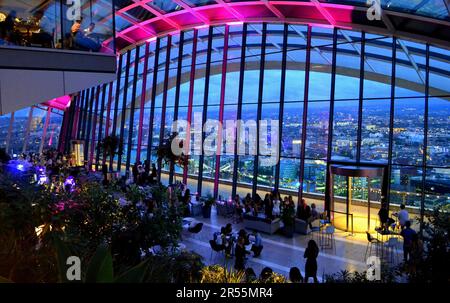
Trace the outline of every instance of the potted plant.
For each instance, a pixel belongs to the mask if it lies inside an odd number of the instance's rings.
[[[284,235],[290,238],[294,236],[293,235],[295,227],[295,211],[294,207],[290,206],[285,206],[282,211],[281,217],[284,227],[283,226],[283,231]]]
[[[210,218],[211,216],[211,210],[212,206],[215,202],[215,201],[214,197],[210,196],[208,196],[204,201],[202,207],[202,213],[204,218]]]

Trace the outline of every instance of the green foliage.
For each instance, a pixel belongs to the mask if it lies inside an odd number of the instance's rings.
[[[201,271],[201,283],[246,283],[245,271],[239,271],[231,270],[219,265],[205,266]],[[277,273],[272,273],[264,282],[259,279],[255,279],[250,283],[286,283],[288,282],[285,276]]]
[[[164,138],[161,145],[157,148],[157,154],[158,160],[163,162],[163,164],[168,164],[172,167],[174,165],[178,165],[183,168],[188,165],[188,158],[182,152],[180,155],[176,155],[173,151],[172,144],[178,135],[178,133],[174,132],[168,138]],[[183,147],[183,141],[178,141],[178,146],[181,150]]]
[[[149,262],[147,276],[146,274],[145,282],[160,283],[194,283],[200,281],[201,275],[201,270],[204,266],[204,265],[200,256],[194,253],[182,252],[183,253],[172,255],[164,255],[150,256],[148,262]]]
[[[210,207],[215,204],[215,198],[213,196],[209,195],[208,195],[206,199],[204,200],[203,205],[206,207]]]
[[[447,206],[442,205],[435,208],[433,211],[426,214],[426,219],[423,225],[423,243],[425,248],[423,257],[412,264],[404,266],[405,271],[408,275],[409,280],[412,282],[441,282],[448,283],[450,280],[448,274],[450,270],[450,266],[448,261],[450,257],[449,248],[450,222],[450,218]]]
[[[114,136],[108,136],[103,139],[97,146],[98,149],[102,151],[104,156],[113,158],[114,157],[116,153],[120,155],[122,154],[123,147],[123,143],[118,136],[112,135]]]
[[[159,186],[155,186],[151,188],[151,192],[153,200],[159,205],[162,205],[163,202],[167,202],[168,198],[167,193],[167,188],[161,184],[157,185]]]
[[[113,282],[113,262],[111,253],[109,249],[106,245],[100,245],[97,249],[94,255],[91,260],[87,269],[85,278],[85,282],[90,283],[101,282],[99,283],[106,282]]]
[[[135,204],[140,202],[145,198],[146,194],[140,187],[134,184],[131,184],[127,190],[126,195],[127,200]]]
[[[240,271],[229,270],[223,266],[215,265],[204,267],[201,271],[201,278],[200,282],[203,283],[243,283],[245,280],[245,272]]]

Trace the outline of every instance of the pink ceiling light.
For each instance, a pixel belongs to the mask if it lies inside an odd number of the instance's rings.
[[[227,25],[232,26],[239,26],[244,24],[244,22],[238,21],[236,22],[228,22]]]
[[[60,110],[64,111],[65,110],[70,106],[71,98],[69,95],[65,95],[67,96],[64,96],[47,101],[41,104],[45,106],[46,106]]]
[[[147,0],[133,0],[132,4],[119,10],[117,14],[123,17],[129,11],[138,7],[146,10],[153,14],[153,18],[140,22],[127,16],[126,20],[132,23],[130,27],[116,33],[116,39],[118,50],[131,45],[154,41],[158,37],[184,30],[206,28],[212,25],[223,25],[236,26],[241,25],[245,22],[254,23],[265,22],[303,24],[318,25],[330,28],[335,27],[351,29],[355,12],[364,13],[364,8],[347,5],[322,3],[317,0],[312,0],[308,2],[288,1],[262,1],[226,2],[222,0],[216,0],[216,3],[197,7],[191,7],[180,0],[172,0],[184,9],[165,14],[160,12],[151,6]],[[112,40],[107,40],[104,45],[108,45]]]

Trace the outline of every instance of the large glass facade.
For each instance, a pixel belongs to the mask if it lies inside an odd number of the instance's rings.
[[[26,108],[20,110],[0,117],[0,148],[4,148],[10,156],[15,157],[22,153],[39,153],[46,150],[58,148],[63,119],[63,112],[57,109],[38,106]]]
[[[110,53],[115,53],[114,22],[115,10],[111,1],[97,0],[84,0],[74,1],[52,0],[43,1],[37,0],[18,1],[14,0],[1,0],[0,5],[0,46],[11,46],[34,47]],[[136,17],[132,16],[131,12],[125,14],[129,19],[139,21]]]
[[[120,84],[111,84],[117,101],[104,116],[109,116],[115,133],[127,139],[128,133],[134,134],[132,140],[124,140],[124,151],[131,149],[131,153],[123,153],[121,163],[114,159],[115,168],[126,174],[125,163],[138,161],[135,150],[141,149],[140,161],[149,159],[156,164],[156,150],[164,137],[174,130],[171,123],[176,119],[191,122],[191,129],[179,128],[178,132],[185,138],[189,134],[191,150],[202,152],[190,155],[188,168],[174,167],[175,179],[184,181],[194,190],[228,197],[234,192],[266,191],[277,188],[286,193],[323,196],[326,190],[328,165],[335,163],[366,163],[388,167],[391,204],[405,203],[413,207],[430,207],[450,201],[449,146],[450,97],[448,72],[450,64],[450,52],[444,48],[363,32],[302,25],[253,23],[201,27],[149,41],[139,47],[139,57],[136,49],[122,53],[120,60]],[[219,158],[203,145],[217,135],[217,124],[208,125],[211,120],[233,121],[240,120],[245,124],[239,137],[243,143],[245,153],[226,153],[228,142],[221,142],[222,152]],[[255,148],[257,140],[250,135],[252,129],[260,130],[260,126],[252,121],[261,120],[268,124],[279,121],[278,135],[280,144],[275,144],[275,138],[268,137],[269,146],[277,146],[280,159],[278,165],[267,166],[262,163],[269,155],[267,150]],[[170,174],[170,167],[161,166],[162,174]],[[237,129],[227,135],[236,138]],[[143,132],[139,143],[138,132],[140,128]],[[380,189],[374,185],[372,196]],[[139,119],[142,101],[143,118]],[[201,127],[208,121],[204,133]],[[256,155],[250,152],[254,149],[260,152]],[[360,197],[367,197],[367,193],[361,192]],[[138,67],[137,78],[133,75]]]

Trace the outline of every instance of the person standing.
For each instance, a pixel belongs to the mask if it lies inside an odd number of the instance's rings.
[[[398,220],[402,230],[405,228],[405,225],[408,220],[409,222],[409,214],[407,210],[405,209],[405,205],[403,204],[400,205],[400,210],[397,215],[398,216]]]
[[[235,269],[239,271],[241,271],[245,270],[245,258],[248,253],[249,255],[249,253],[245,248],[245,238],[243,237],[239,237],[236,245],[235,252]]]
[[[306,258],[305,271],[305,283],[307,283],[310,277],[313,278],[314,282],[318,284],[317,273],[317,258],[319,253],[319,249],[316,242],[314,240],[310,240],[306,249],[304,253],[304,258]]]
[[[404,239],[403,243],[404,257],[404,261],[405,263],[409,261],[412,248],[413,244],[413,240],[417,234],[412,228],[411,230],[411,222],[406,220],[405,224],[405,228],[401,231],[401,235]]]
[[[153,162],[150,176],[150,183],[154,184],[155,182],[156,184],[157,178],[157,170],[155,165]]]

